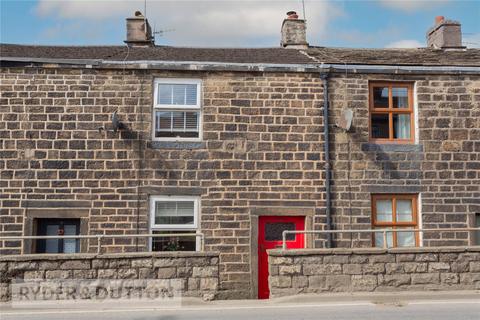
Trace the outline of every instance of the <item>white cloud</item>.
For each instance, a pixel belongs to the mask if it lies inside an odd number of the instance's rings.
[[[386,48],[414,48],[425,47],[425,44],[423,44],[416,40],[400,40],[388,44],[387,43]]]
[[[151,25],[159,29],[175,29],[163,36],[172,44],[187,46],[277,46],[280,41],[280,27],[287,11],[295,10],[302,15],[301,1],[295,0],[273,1],[264,0],[246,1],[239,0],[235,1],[223,0],[212,1],[202,0],[178,1],[151,1],[147,1],[147,16]],[[139,10],[143,11],[144,0],[122,1],[82,1],[78,0],[66,1],[58,1],[40,0],[36,9],[37,14],[42,17],[55,19],[63,22],[74,21],[81,21],[91,26],[95,26],[102,33],[102,24],[109,23],[114,23],[119,27],[124,28],[124,18],[133,15],[134,11]],[[307,0],[305,3],[307,10],[308,25],[307,37],[310,43],[317,44],[325,36],[328,22],[343,14],[342,9],[332,2]],[[163,42],[161,37],[156,43]]]
[[[408,12],[412,12],[418,10],[431,9],[439,7],[444,5],[451,0],[377,0],[384,6],[393,9],[400,10]]]

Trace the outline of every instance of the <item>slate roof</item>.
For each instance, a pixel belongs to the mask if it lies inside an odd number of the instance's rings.
[[[319,63],[344,64],[375,65],[445,66],[480,66],[480,49],[473,49],[446,51],[426,48],[400,49],[364,49],[313,47],[306,50],[302,50],[278,48],[197,48],[158,46],[154,47],[134,47],[127,50],[127,46],[43,46],[8,44],[0,44],[0,56],[2,60],[8,60],[8,57],[25,58],[70,59],[95,59],[109,61],[138,61],[142,60],[216,62],[223,63],[280,64],[310,64]]]
[[[480,66],[480,49],[452,50],[442,50],[427,48],[391,49],[357,49],[335,48],[318,47],[306,50],[309,56],[326,63],[381,65],[398,65],[441,66]]]
[[[47,58],[68,59],[95,59],[123,61],[126,57],[126,61],[155,60],[162,61],[185,61],[239,63],[261,63],[284,64],[293,64],[314,63],[311,59],[302,54],[298,50],[293,50],[280,48],[198,48],[158,46],[154,47],[133,47],[128,50],[126,46],[42,46],[22,45],[2,44],[0,47],[0,57],[11,57]]]

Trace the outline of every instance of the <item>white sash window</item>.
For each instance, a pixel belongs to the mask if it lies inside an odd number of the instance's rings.
[[[190,141],[201,140],[201,80],[195,79],[155,79],[154,102],[154,110],[153,117],[154,121],[153,130],[153,140],[185,140]]]

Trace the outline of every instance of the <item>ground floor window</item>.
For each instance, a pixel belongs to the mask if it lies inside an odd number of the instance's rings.
[[[396,230],[415,229],[418,227],[417,206],[418,196],[413,194],[378,194],[372,196],[372,225],[374,229],[387,229]],[[412,232],[391,232],[387,233],[387,247],[406,247],[418,245],[418,233]],[[376,247],[384,247],[384,239],[382,233],[376,233],[373,237],[374,243]]]
[[[154,231],[153,234],[171,234],[171,236],[165,237],[157,237],[152,239],[152,251],[197,251],[196,240],[196,231]],[[179,233],[191,233],[192,237],[178,236],[175,235]]]
[[[152,196],[150,199],[150,212],[151,216],[150,223],[152,234],[168,234],[168,236],[161,236],[152,238],[151,243],[151,247],[152,251],[196,251],[199,247],[199,239],[195,236],[198,226],[198,221],[199,201],[198,197],[186,196]],[[192,234],[192,236],[181,236],[178,234]]]
[[[475,233],[475,240],[474,245],[480,245],[480,230],[477,230]],[[475,216],[475,226],[476,228],[480,228],[480,213],[476,213]]]
[[[36,220],[35,228],[36,230],[35,234],[39,236],[56,236],[79,235],[80,231],[80,219],[68,219],[46,218],[40,218]],[[34,252],[39,253],[76,253],[80,252],[80,239],[63,239],[37,239]]]

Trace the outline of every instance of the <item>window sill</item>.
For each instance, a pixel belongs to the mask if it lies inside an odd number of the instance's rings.
[[[384,143],[380,144],[376,143],[363,143],[361,146],[362,151],[367,152],[371,151],[392,152],[423,152],[423,145],[419,144],[392,144]]]
[[[201,149],[206,148],[206,143],[204,142],[180,141],[153,141],[149,142],[148,147],[152,149]]]

